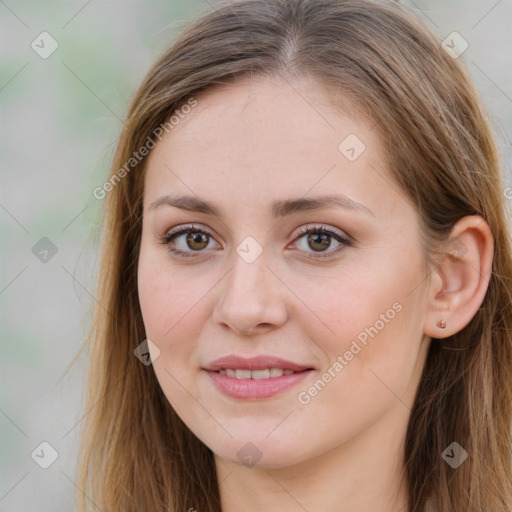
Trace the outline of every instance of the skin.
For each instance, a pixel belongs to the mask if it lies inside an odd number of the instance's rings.
[[[208,89],[196,97],[199,104],[150,153],[145,176],[143,229],[138,271],[139,299],[147,336],[161,352],[152,351],[154,371],[166,397],[190,430],[215,453],[223,512],[254,511],[396,512],[405,508],[408,493],[400,481],[403,471],[401,456],[406,429],[431,338],[448,336],[466,326],[484,298],[492,260],[492,234],[481,217],[465,217],[453,228],[453,236],[463,248],[462,257],[449,256],[427,276],[420,242],[418,214],[388,173],[380,141],[364,122],[338,113],[329,104],[329,96],[318,83],[281,81],[254,78]],[[229,398],[218,391],[202,367],[227,353],[244,356],[270,354],[316,368],[305,382],[275,397],[253,401]],[[271,202],[282,199],[317,196],[339,192],[366,206],[372,213],[337,207],[291,214],[276,220],[267,211]],[[358,335],[377,322],[395,303],[402,307],[323,389],[307,403],[299,402],[297,394],[308,390],[349,348]],[[216,204],[223,213],[223,219],[166,205],[150,210],[149,205],[163,195],[193,195]],[[172,254],[159,239],[176,226],[190,224],[213,235],[203,244],[187,245],[185,233],[169,244],[191,253],[199,246],[198,258],[181,258]],[[315,243],[296,231],[307,224],[320,225],[354,241],[340,252],[335,237],[325,250],[334,256],[315,259]],[[367,147],[352,163],[337,148],[349,134],[355,134]],[[256,260],[248,264],[235,250],[250,235],[264,250]],[[236,453],[249,442],[258,449],[246,448],[261,456],[254,465],[244,464]],[[440,317],[447,320],[446,330],[435,326]]]

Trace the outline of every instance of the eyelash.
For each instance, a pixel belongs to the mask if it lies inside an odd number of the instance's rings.
[[[322,226],[312,226],[309,225],[300,227],[297,239],[309,234],[324,234],[333,238],[342,245],[331,251],[322,253],[323,252],[312,253],[314,258],[331,258],[343,251],[352,245],[352,241],[342,237],[338,234]],[[202,233],[214,238],[207,230],[197,228],[193,225],[185,225],[179,227],[173,231],[159,238],[161,244],[168,245],[179,235],[191,233]],[[200,251],[194,252],[183,251],[174,247],[170,246],[168,248],[169,252],[179,257],[191,257],[193,258],[200,257]]]

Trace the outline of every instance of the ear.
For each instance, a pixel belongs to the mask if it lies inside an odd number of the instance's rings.
[[[424,334],[433,338],[442,338],[450,336],[462,330],[473,318],[483,302],[491,275],[494,249],[494,240],[489,226],[480,215],[462,217],[453,227],[445,247],[445,253],[442,257],[440,262],[431,275],[429,294],[424,326]],[[442,328],[437,324],[441,320],[446,321],[446,327]]]

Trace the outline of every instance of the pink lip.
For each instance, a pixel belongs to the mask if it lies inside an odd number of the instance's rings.
[[[314,370],[305,370],[294,374],[266,379],[239,379],[223,375],[214,371],[206,371],[217,388],[223,393],[230,397],[248,400],[257,400],[271,397],[287,390],[295,386]]]
[[[233,355],[229,355],[216,359],[204,368],[219,391],[230,397],[248,400],[257,400],[271,397],[283,392],[295,386],[314,371],[313,367],[295,363],[273,356],[267,355],[245,358]],[[269,368],[280,368],[284,370],[288,369],[297,373],[266,379],[238,379],[217,373],[221,369],[236,369],[257,370]]]

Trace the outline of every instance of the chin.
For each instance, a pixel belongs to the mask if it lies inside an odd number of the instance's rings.
[[[239,439],[230,441],[229,445],[216,446],[213,444],[212,450],[216,457],[243,467],[265,469],[278,469],[295,465],[304,461],[308,458],[307,454],[298,452],[296,443],[289,439],[287,444],[283,444],[283,440],[272,440],[264,439],[252,441],[249,440],[245,441]]]

